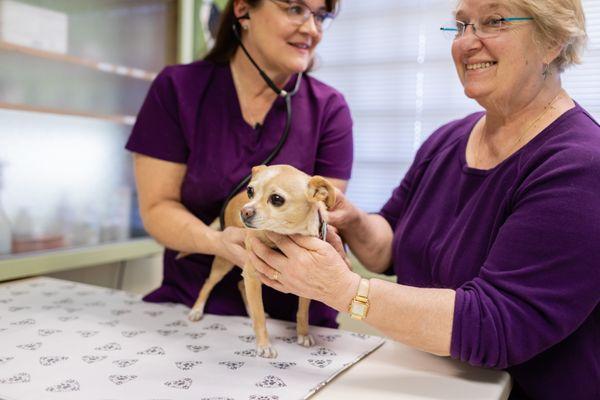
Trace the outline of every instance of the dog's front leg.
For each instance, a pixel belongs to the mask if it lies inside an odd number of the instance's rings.
[[[243,275],[244,279],[245,290],[256,339],[257,353],[258,356],[268,358],[277,358],[277,351],[271,346],[266,327],[266,321],[262,297],[262,284],[258,278],[256,270],[248,260],[244,267]]]
[[[312,335],[309,334],[309,311],[310,299],[299,297],[299,302],[297,314],[297,343],[305,347],[309,347],[315,344],[315,341]]]

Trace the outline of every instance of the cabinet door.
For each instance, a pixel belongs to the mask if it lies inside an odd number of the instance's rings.
[[[0,0],[0,205],[6,218],[0,220],[0,226],[10,227],[11,249],[13,253],[64,247],[85,246],[108,242],[126,241],[132,237],[145,235],[139,219],[131,165],[131,156],[123,147],[154,76],[166,65],[175,63],[177,51],[177,22],[178,2],[170,0]]]

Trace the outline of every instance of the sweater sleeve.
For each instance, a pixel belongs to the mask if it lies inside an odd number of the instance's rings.
[[[170,68],[166,67],[155,79],[138,114],[135,124],[126,146],[128,150],[164,160],[180,163],[186,163],[189,153],[189,148],[180,123],[178,101],[177,94],[170,75]]]
[[[600,185],[600,159],[596,153],[579,148],[575,154],[567,150],[557,152],[529,174],[516,189],[508,217],[501,227],[478,276],[457,289],[452,333],[451,356],[474,365],[496,368],[506,368],[528,360],[566,338],[580,326],[592,312],[600,300]]]

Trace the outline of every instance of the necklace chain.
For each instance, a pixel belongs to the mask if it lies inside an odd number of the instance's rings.
[[[529,131],[546,113],[550,109],[554,109],[553,105],[556,101],[561,95],[563,91],[560,91],[544,108],[544,109],[527,127],[519,136],[513,143],[506,153],[508,157],[515,148],[522,140]],[[474,153],[476,164],[480,165],[479,151],[482,145],[483,139],[483,132],[479,136],[478,146],[476,148]]]

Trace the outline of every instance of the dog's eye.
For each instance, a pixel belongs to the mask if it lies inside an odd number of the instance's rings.
[[[247,194],[248,198],[252,199],[254,196],[254,191],[253,187],[249,186],[247,188]]]
[[[273,206],[278,207],[282,206],[285,202],[285,199],[281,196],[276,194],[272,194],[269,198],[269,201]]]

